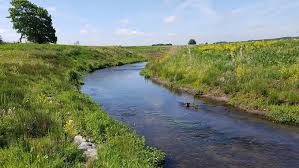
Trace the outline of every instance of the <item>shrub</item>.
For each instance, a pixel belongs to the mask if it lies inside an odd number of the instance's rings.
[[[195,39],[190,39],[188,43],[188,45],[196,45],[197,43]]]

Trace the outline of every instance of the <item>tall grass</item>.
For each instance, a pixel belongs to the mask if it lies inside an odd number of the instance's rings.
[[[111,119],[108,114],[99,108],[97,104],[88,97],[80,93],[78,89],[81,83],[80,79],[81,75],[94,69],[136,62],[146,60],[142,55],[127,49],[119,47],[87,47],[55,45],[13,44],[8,44],[4,45],[0,45],[0,167],[83,167],[86,161],[82,153],[73,143],[74,132],[91,138],[98,144],[98,160],[88,162],[88,166],[101,167],[157,167],[164,156],[159,150],[145,146],[145,142],[143,138],[138,136],[124,125]],[[67,125],[71,120],[74,125]]]
[[[142,73],[149,77],[158,77],[179,86],[189,87],[197,90],[199,94],[206,93],[218,96],[225,96],[229,97],[229,103],[251,110],[258,110],[267,112],[267,116],[274,121],[285,123],[299,124],[299,39],[293,39],[289,40],[280,40],[249,42],[241,42],[207,45],[203,45],[192,47],[186,47],[178,53],[174,55],[168,55],[150,63]]]

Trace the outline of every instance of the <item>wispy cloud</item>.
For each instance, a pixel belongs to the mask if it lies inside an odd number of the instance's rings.
[[[134,36],[141,35],[145,35],[145,33],[140,31],[135,30],[126,28],[120,28],[119,30],[118,28],[115,32],[116,35],[127,36]]]
[[[173,37],[178,35],[175,33],[167,33],[167,36]]]
[[[144,1],[131,4],[125,1],[119,1],[117,4],[110,1],[102,1],[92,0],[91,6],[85,5],[83,1],[73,1],[72,5],[67,2],[57,0],[45,1],[31,0],[37,4],[45,8],[51,13],[54,27],[58,30],[57,35],[60,43],[72,43],[78,40],[83,44],[98,44],[102,45],[113,44],[131,45],[138,44],[148,44],[164,42],[164,43],[185,44],[190,38],[194,38],[201,42],[228,41],[254,39],[267,38],[283,36],[298,36],[299,30],[298,20],[299,14],[297,11],[299,7],[299,0],[255,0],[247,1],[229,0],[225,1],[215,0],[160,0]],[[20,37],[13,28],[9,18],[7,19],[10,0],[0,0],[0,33],[3,38],[8,41],[14,41]],[[99,10],[94,14],[91,10],[92,6]],[[115,10],[116,8],[125,10]]]
[[[6,29],[0,28],[0,33],[5,33],[9,31]]]
[[[85,29],[81,29],[80,32],[81,35],[84,35],[89,33],[89,31]]]
[[[129,24],[129,19],[122,19],[118,21],[120,22],[118,23],[126,25]]]
[[[185,11],[183,12],[189,11],[196,12],[194,13],[196,16],[196,13],[200,14],[202,16],[207,18],[208,19],[219,19],[220,16],[219,15],[215,9],[213,8],[213,4],[211,0],[184,0],[178,5],[176,10],[180,12],[181,11]]]
[[[163,19],[164,23],[169,24],[174,23],[177,19],[177,17],[175,16],[168,16]]]
[[[81,36],[82,35],[95,35],[99,34],[99,32],[95,27],[90,24],[87,24],[83,25],[79,32]]]
[[[55,7],[46,7],[46,9],[50,12],[55,12],[57,8]]]

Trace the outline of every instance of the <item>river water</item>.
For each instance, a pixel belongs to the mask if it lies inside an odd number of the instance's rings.
[[[164,167],[205,167],[220,168],[231,167],[240,168],[244,167],[249,168],[278,168],[282,167],[289,168],[294,168],[299,167],[299,129],[295,127],[280,125],[262,119],[255,115],[247,113],[218,102],[200,99],[181,93],[175,93],[166,88],[152,82],[139,75],[140,71],[145,65],[145,63],[139,63],[98,70],[84,77],[85,85],[81,87],[82,92],[89,95],[97,102],[114,118],[125,123],[135,130],[140,135],[145,137],[147,145],[157,147],[164,151],[167,155]],[[189,102],[196,104],[196,108],[186,108],[183,104]]]

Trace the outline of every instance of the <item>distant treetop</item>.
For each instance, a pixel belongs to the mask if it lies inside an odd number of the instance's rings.
[[[151,46],[172,46],[172,44],[171,43],[165,44],[164,44],[160,43],[162,44],[154,44]]]
[[[195,39],[190,39],[188,43],[188,45],[196,45],[197,43]]]

